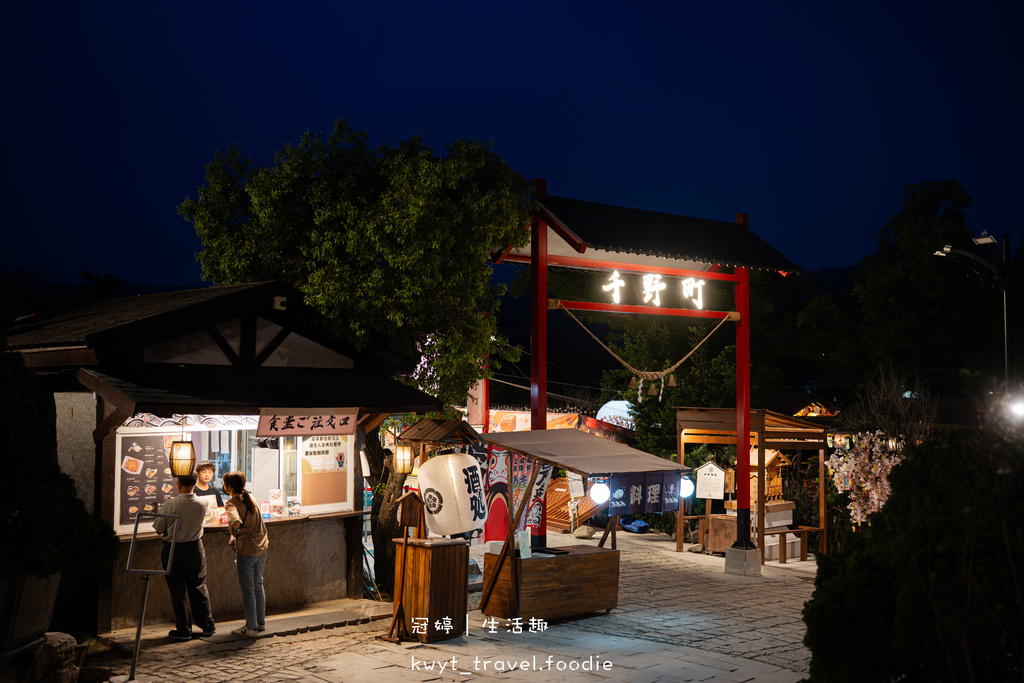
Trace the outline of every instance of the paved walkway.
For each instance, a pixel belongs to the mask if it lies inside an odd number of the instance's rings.
[[[516,681],[559,681],[606,680],[645,683],[680,681],[795,683],[806,675],[810,653],[802,645],[804,629],[800,611],[813,590],[814,562],[767,563],[761,578],[725,575],[723,558],[674,552],[674,541],[661,534],[619,534],[618,547],[622,551],[618,608],[609,613],[550,623],[545,631],[513,633],[502,627],[492,633],[482,625],[484,617],[478,610],[479,593],[470,595],[469,634],[431,644],[407,643],[396,645],[374,639],[389,626],[391,605],[361,601],[323,603],[297,613],[268,617],[268,631],[255,641],[229,635],[242,622],[221,622],[213,638],[174,644],[166,640],[167,624],[146,626],[136,679],[154,681],[309,681],[329,683],[355,681],[465,681],[475,678]],[[135,629],[112,633],[108,640],[121,646],[87,656],[87,667],[107,666],[120,675],[129,673],[131,647],[134,643]],[[564,535],[550,536],[550,545],[596,544],[598,540],[578,540]],[[471,555],[481,563],[483,548],[472,548]]]

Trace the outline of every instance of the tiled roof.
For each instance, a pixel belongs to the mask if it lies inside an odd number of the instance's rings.
[[[247,370],[233,367],[207,366],[181,366],[169,364],[104,370],[85,368],[78,371],[81,382],[130,413],[150,413],[161,415],[188,412],[219,414],[258,414],[260,407],[320,408],[329,407],[358,407],[367,412],[422,412],[439,410],[442,403],[424,392],[387,377],[368,375],[345,370],[298,368],[259,368]]]
[[[9,327],[7,331],[8,347],[13,350],[21,349],[86,345],[90,336],[148,319],[182,310],[187,307],[224,298],[231,295],[265,289],[272,286],[284,287],[276,283],[251,283],[154,294],[93,301],[39,317],[26,320]]]
[[[772,270],[796,271],[801,269],[753,232],[735,223],[616,206],[547,195],[538,198],[539,202],[591,248],[621,253],[628,253],[737,267]]]

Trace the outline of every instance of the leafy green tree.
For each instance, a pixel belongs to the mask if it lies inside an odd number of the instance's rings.
[[[250,161],[234,144],[206,166],[206,183],[180,205],[179,214],[194,225],[204,249],[197,255],[204,277],[219,285],[279,279],[302,291],[306,302],[324,316],[334,334],[364,348],[391,348],[419,361],[407,379],[448,405],[462,403],[471,384],[516,354],[498,333],[496,319],[503,287],[490,284],[489,254],[510,245],[521,246],[528,240],[529,189],[527,180],[507,166],[486,144],[468,140],[455,141],[439,156],[417,136],[393,146],[368,147],[368,136],[339,120],[330,135],[305,133],[296,146],[286,145],[268,166]],[[375,509],[375,533],[378,580],[387,587],[393,571],[393,500],[403,477],[390,475],[377,439],[367,435],[372,484],[389,504]]]

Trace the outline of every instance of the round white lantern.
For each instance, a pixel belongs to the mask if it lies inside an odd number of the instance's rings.
[[[441,535],[450,535],[468,532],[482,526],[487,514],[483,480],[477,459],[471,454],[451,454],[436,456],[420,466],[418,477],[420,495],[424,503],[426,522],[430,532]]]

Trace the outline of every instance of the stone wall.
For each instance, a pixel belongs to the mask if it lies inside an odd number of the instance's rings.
[[[268,520],[270,543],[264,578],[268,608],[295,608],[310,603],[347,598],[345,518],[285,519],[280,521]],[[225,526],[206,529],[203,540],[207,558],[207,586],[210,594],[215,621],[237,619],[242,617],[241,591],[238,584],[233,549],[227,545],[228,533]],[[125,541],[121,558],[115,566],[113,590],[112,626],[114,630],[136,626],[143,588],[142,576],[126,572],[129,544]],[[145,623],[173,623],[174,619],[166,584],[162,576],[151,577]],[[137,542],[133,566],[140,569],[160,569],[160,554],[163,543],[159,538]]]
[[[90,512],[94,511],[95,464],[96,448],[92,438],[92,433],[96,426],[96,398],[92,392],[61,392],[55,394],[58,459],[61,470],[75,480],[79,498],[83,500]]]

